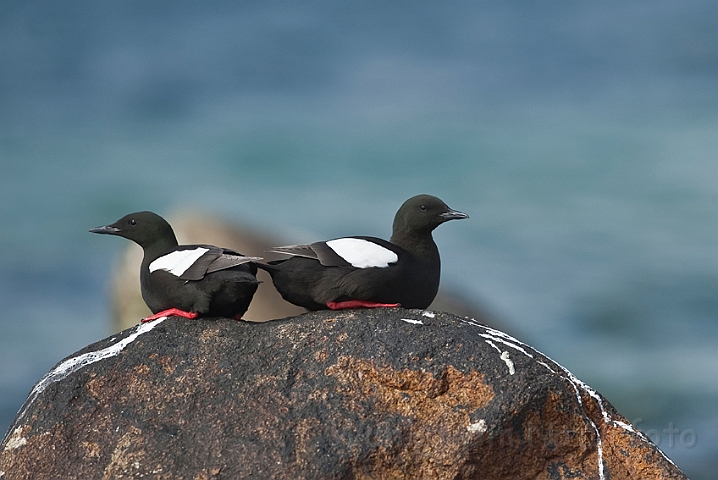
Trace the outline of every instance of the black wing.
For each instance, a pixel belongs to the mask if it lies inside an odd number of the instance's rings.
[[[327,241],[317,242],[307,245],[297,245],[278,247],[274,247],[266,251],[314,259],[319,261],[324,266],[330,266],[347,267],[352,266],[351,262],[346,259],[336,252],[327,242],[332,242],[332,240]],[[358,236],[354,237],[342,237],[344,238],[361,240],[375,244],[396,254],[397,258],[402,254],[403,250],[387,241],[379,238],[364,236]]]
[[[280,253],[317,260],[324,266],[350,266],[350,264],[340,256],[324,242],[317,242],[307,245],[295,245],[269,248],[267,251],[275,253]]]
[[[254,261],[261,260],[261,257],[247,257],[231,250],[221,248],[209,245],[193,245],[189,246],[182,246],[178,248],[194,249],[201,248],[208,250],[201,256],[190,266],[185,271],[179,278],[185,280],[201,280],[207,274],[218,271],[223,270]]]

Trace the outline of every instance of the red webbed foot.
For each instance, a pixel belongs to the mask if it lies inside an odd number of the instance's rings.
[[[155,320],[159,318],[173,316],[178,316],[190,319],[195,319],[199,316],[198,312],[189,312],[185,311],[175,308],[169,308],[171,309],[164,310],[142,319],[141,322],[146,323]]]
[[[401,306],[399,303],[389,304],[374,302],[359,300],[348,300],[350,301],[334,302],[330,302],[332,301],[326,303],[327,307],[332,310],[352,309],[359,308],[397,308]]]

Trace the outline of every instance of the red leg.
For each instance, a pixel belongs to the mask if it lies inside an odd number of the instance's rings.
[[[238,314],[234,316],[233,319],[238,321],[242,321],[243,320],[242,318],[242,314]]]
[[[159,318],[173,316],[178,316],[190,319],[195,319],[199,316],[198,312],[189,312],[185,311],[175,308],[171,308],[157,313],[142,319],[141,322],[146,323],[155,320]]]
[[[399,303],[391,304],[387,304],[367,301],[359,300],[348,300],[350,301],[336,302],[327,302],[327,307],[332,310],[350,309],[359,308],[397,308],[401,306]]]

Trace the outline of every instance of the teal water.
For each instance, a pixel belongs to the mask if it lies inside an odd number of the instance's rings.
[[[682,2],[549,2],[363,3],[159,2],[0,2],[0,349],[0,431],[6,429],[34,383],[61,358],[109,334],[106,278],[123,244],[91,235],[86,230],[142,208],[164,213],[191,206],[298,243],[354,233],[389,237],[393,213],[405,198],[418,193],[433,193],[472,218],[440,227],[435,235],[443,257],[443,285],[471,298],[514,334],[553,358],[598,390],[651,437],[692,479],[713,478],[718,468],[718,258],[718,29],[718,3],[693,0]]]

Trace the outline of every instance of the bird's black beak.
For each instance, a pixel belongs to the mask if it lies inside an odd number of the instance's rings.
[[[120,229],[111,225],[105,225],[107,226],[102,226],[90,229],[89,232],[92,233],[104,234],[117,235],[120,231]]]
[[[448,211],[441,214],[439,215],[442,217],[443,221],[447,221],[455,219],[464,219],[469,218],[468,214],[450,209]]]

